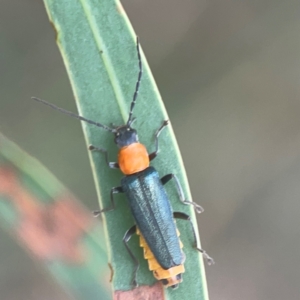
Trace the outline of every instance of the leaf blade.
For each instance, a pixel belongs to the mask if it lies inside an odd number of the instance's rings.
[[[68,71],[80,115],[85,117],[108,125],[112,122],[116,124],[123,124],[128,116],[128,111],[134,90],[138,69],[135,46],[135,35],[127,17],[119,1],[105,0],[101,1],[93,0],[82,1],[68,0],[45,0],[48,14],[58,33],[58,44]],[[103,217],[106,225],[106,235],[109,242],[110,259],[115,272],[114,279],[114,286],[115,290],[130,289],[130,278],[124,278],[124,274],[130,274],[132,268],[130,259],[126,252],[122,243],[123,233],[134,223],[124,197],[117,197],[117,209],[113,212],[106,213]],[[143,53],[142,58],[144,70],[139,96],[134,113],[138,118],[135,124],[139,129],[141,140],[149,149],[153,149],[153,134],[160,125],[162,121],[168,118],[160,96]],[[181,299],[189,293],[191,299],[208,299],[204,269],[201,257],[191,246],[191,239],[183,237],[187,257],[185,279],[178,290],[174,292],[167,291],[168,299]],[[186,195],[190,196],[185,172],[178,148],[171,127],[160,137],[160,154],[153,164],[162,175],[172,172],[178,174]],[[90,153],[90,157],[98,194],[100,199],[101,207],[109,207],[109,196],[110,188],[119,184],[121,175],[113,170],[109,170],[105,164],[103,155],[96,153]],[[98,147],[104,147],[110,150],[110,159],[117,155],[111,136],[92,127],[83,124],[87,144],[92,144]],[[146,271],[147,266],[141,255],[141,250],[135,249],[142,264],[138,279],[141,284],[151,284],[155,282],[151,273]],[[191,214],[195,224],[195,217],[191,209],[180,204],[174,189],[167,187],[173,208]],[[186,231],[190,230],[188,225],[178,226]],[[201,280],[195,280],[195,276],[202,276]],[[138,244],[136,239],[132,244]]]

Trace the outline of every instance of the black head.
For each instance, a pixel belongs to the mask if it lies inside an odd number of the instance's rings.
[[[127,146],[131,144],[136,143],[138,142],[138,138],[137,131],[129,126],[125,125],[117,128],[116,129],[115,133],[115,138],[114,140],[118,147],[121,148],[125,146]]]

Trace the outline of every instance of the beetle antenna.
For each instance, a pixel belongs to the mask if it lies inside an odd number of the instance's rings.
[[[129,127],[132,122],[132,118],[133,110],[135,105],[139,90],[140,83],[142,75],[143,70],[142,69],[142,64],[141,59],[139,42],[139,38],[137,36],[136,40],[136,44],[138,60],[139,69],[138,78],[136,84],[135,93],[134,91],[133,99],[131,103],[130,109],[129,116],[127,123],[127,127],[128,125]]]
[[[86,122],[93,125],[100,127],[107,131],[114,133],[116,130],[100,123],[87,119],[74,113],[61,108],[44,100],[35,97],[31,97],[31,99],[44,104],[48,106],[70,116]]]

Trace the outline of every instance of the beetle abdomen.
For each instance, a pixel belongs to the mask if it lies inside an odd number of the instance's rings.
[[[160,264],[157,261],[144,238],[138,228],[137,229],[136,233],[139,235],[140,245],[143,249],[144,253],[144,258],[149,261],[148,262],[149,270],[153,271],[154,277],[158,280],[162,281],[163,285],[167,287],[171,286],[172,287],[177,287],[178,284],[182,282],[182,278],[181,274],[185,271],[183,263],[177,266],[172,267],[166,270],[162,268]],[[180,243],[180,247],[182,250],[183,246],[183,245],[179,238],[178,237]],[[179,236],[179,232],[177,229],[177,237]]]

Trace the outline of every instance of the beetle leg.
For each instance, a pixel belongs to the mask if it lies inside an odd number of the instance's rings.
[[[104,153],[106,162],[109,167],[110,168],[114,169],[118,169],[119,168],[119,164],[116,162],[109,162],[108,155],[108,154],[107,150],[93,146],[94,145],[89,145],[89,148],[87,148],[91,151],[98,151]]]
[[[114,194],[121,193],[123,193],[124,192],[122,187],[120,186],[118,187],[113,187],[110,192],[110,194],[111,206],[108,207],[101,210],[93,211],[93,213],[94,217],[98,217],[102,212],[114,210],[115,209]]]
[[[149,155],[149,159],[150,161],[154,159],[157,155],[159,150],[158,142],[158,138],[161,132],[169,123],[169,121],[167,120],[165,120],[157,131],[156,130],[155,137],[155,151],[150,154]]]
[[[137,276],[137,272],[139,268],[140,265],[138,260],[134,255],[130,248],[129,247],[128,243],[131,238],[136,232],[136,224],[126,231],[126,232],[123,238],[123,241],[126,248],[129,254],[133,261],[135,266],[134,267],[133,277],[132,284],[134,287],[135,288],[138,286],[136,278]]]
[[[185,199],[184,196],[183,190],[177,177],[175,174],[168,174],[161,178],[161,181],[164,186],[169,180],[174,179],[179,197],[181,202],[186,205],[193,205],[197,213],[202,213],[204,210],[201,206],[194,202]]]
[[[210,265],[214,264],[214,260],[206,253],[206,251],[198,247],[197,243],[197,239],[194,227],[192,222],[190,216],[184,213],[180,212],[174,212],[173,214],[174,218],[179,219],[186,220],[184,221],[189,221],[191,225],[194,238],[194,247],[200,252],[201,252],[206,261],[207,261],[208,265]]]

